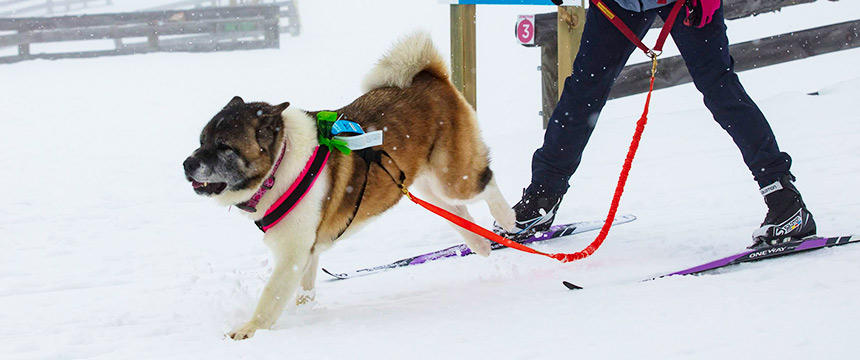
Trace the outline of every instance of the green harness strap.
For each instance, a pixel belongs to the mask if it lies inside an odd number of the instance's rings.
[[[338,115],[336,112],[326,111],[320,111],[317,115],[318,137],[318,141],[320,145],[326,146],[331,150],[337,150],[346,155],[351,154],[351,150],[345,141],[333,138],[332,131],[332,126],[338,119]]]

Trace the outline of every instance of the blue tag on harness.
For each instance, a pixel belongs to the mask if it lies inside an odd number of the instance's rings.
[[[361,126],[354,122],[346,120],[337,120],[332,126],[332,134],[335,135],[342,133],[347,133],[364,134],[364,132],[361,127]]]

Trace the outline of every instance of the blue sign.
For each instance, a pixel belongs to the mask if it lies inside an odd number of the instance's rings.
[[[556,5],[550,0],[454,0],[450,2],[455,4],[466,5]]]

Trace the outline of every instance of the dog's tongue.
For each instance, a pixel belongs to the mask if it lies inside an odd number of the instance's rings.
[[[192,180],[192,187],[196,189],[197,188],[205,187],[203,183]]]

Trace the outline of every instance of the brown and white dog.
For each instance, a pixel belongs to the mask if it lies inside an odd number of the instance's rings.
[[[464,218],[471,219],[465,204],[477,200],[485,200],[496,222],[510,230],[514,224],[514,214],[499,190],[489,166],[488,150],[481,138],[473,109],[451,83],[446,65],[426,33],[416,33],[398,42],[375,66],[364,81],[365,94],[350,104],[334,111],[361,125],[365,130],[384,130],[384,144],[377,147],[387,152],[406,177],[405,185],[423,195],[427,200]],[[364,223],[396,204],[404,194],[379,166],[368,167],[361,157],[333,151],[315,184],[293,210],[262,237],[275,258],[275,266],[251,320],[229,334],[234,339],[249,338],[258,329],[271,327],[290,299],[302,303],[313,299],[319,254],[341,238],[346,238]],[[260,198],[256,212],[248,213],[254,221],[262,218],[266,210],[291,186],[318,145],[316,113],[300,110],[288,104],[247,103],[235,96],[203,129],[199,147],[184,163],[186,176],[198,194],[209,196],[226,205],[240,204],[251,198],[272,174],[276,180],[273,187]],[[485,256],[491,251],[487,240],[456,227],[472,251]],[[357,214],[355,209],[362,186],[366,188]],[[273,174],[273,166],[283,151],[282,161]]]

